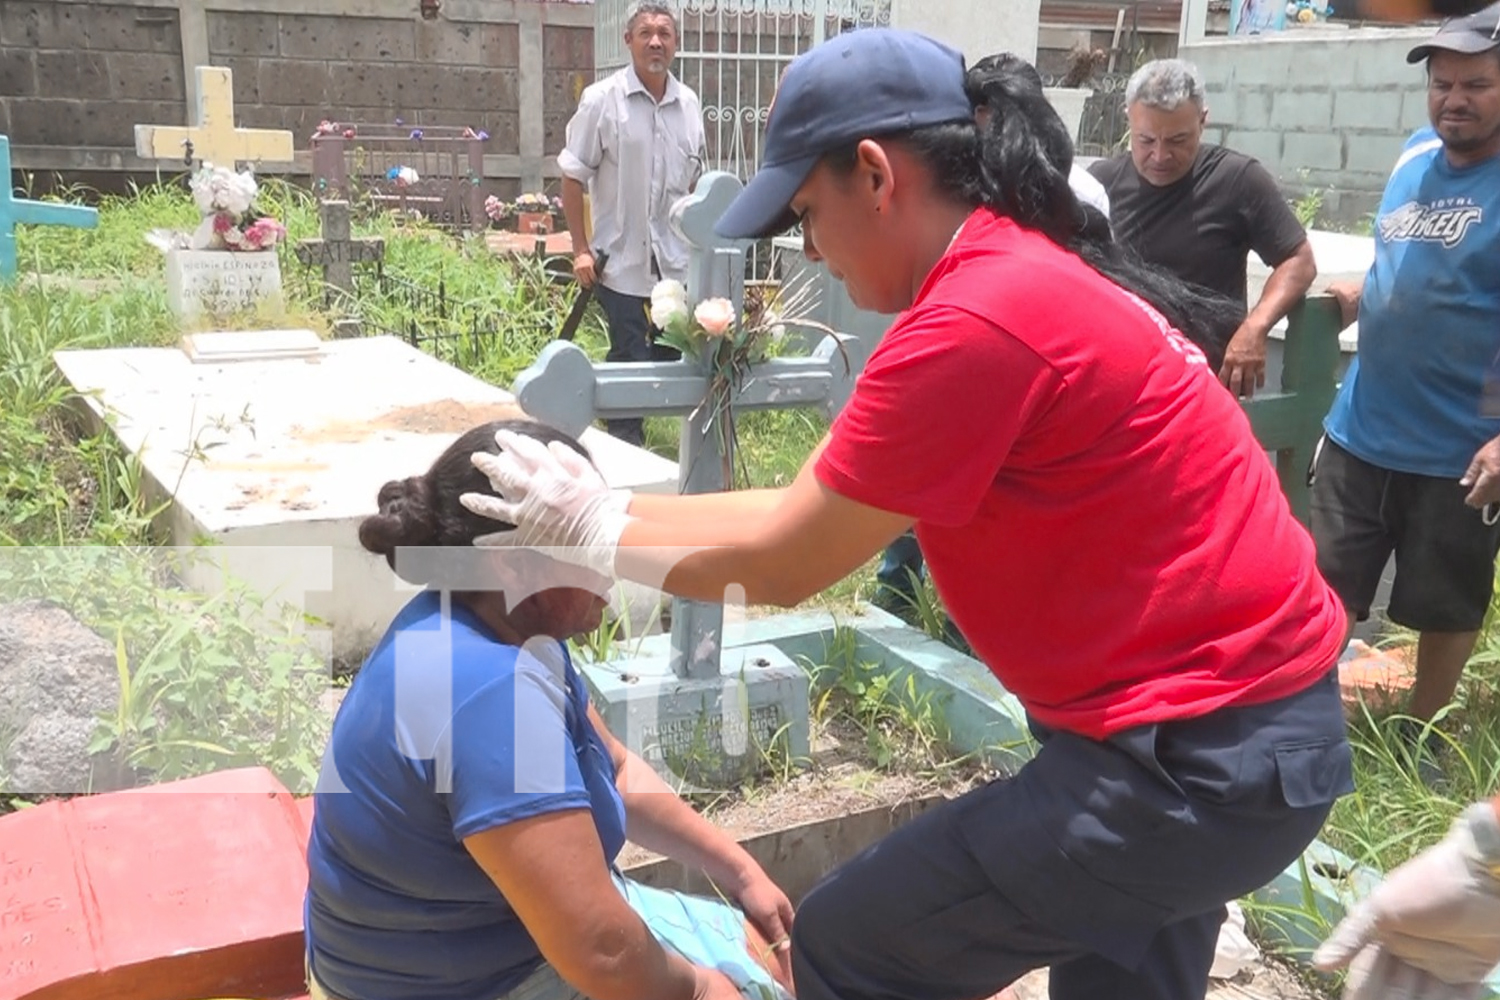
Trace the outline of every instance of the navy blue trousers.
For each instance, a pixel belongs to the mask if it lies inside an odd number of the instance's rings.
[[[1353,788],[1336,672],[1293,697],[1258,706],[1225,709],[1194,720],[1139,727],[1101,742],[1033,726],[1042,748],[1016,775],[989,784],[916,818],[829,876],[799,906],[793,933],[793,964],[799,1000],[970,1000],[990,996],[1034,968],[1049,966],[1051,1000],[1203,1000],[1225,903],[1269,883],[1316,837],[1335,799]]]
[[[651,341],[655,332],[648,315],[649,298],[623,294],[596,283],[593,287],[594,294],[605,314],[611,346],[605,358],[610,362],[676,361],[680,359],[679,351]],[[643,421],[639,418],[620,418],[606,421],[606,430],[613,436],[638,446],[644,443]]]

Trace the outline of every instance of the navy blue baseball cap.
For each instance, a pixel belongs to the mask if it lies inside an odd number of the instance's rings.
[[[795,223],[787,207],[822,156],[865,138],[974,118],[975,111],[965,91],[965,66],[962,54],[927,36],[897,29],[867,28],[840,34],[792,60],[773,99],[765,139],[763,165],[714,226],[717,234],[726,238],[759,238],[783,231]]]

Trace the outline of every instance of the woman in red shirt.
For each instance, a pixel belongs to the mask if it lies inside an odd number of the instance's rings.
[[[976,653],[1025,707],[1042,749],[1021,771],[920,817],[832,876],[803,902],[793,930],[793,969],[801,998],[967,1000],[992,994],[1033,967],[1050,966],[1052,997],[1202,998],[1225,902],[1269,882],[1315,837],[1335,798],[1352,787],[1334,664],[1345,638],[1342,607],[1316,572],[1311,538],[1293,516],[1240,407],[1218,383],[1197,343],[1234,324],[1224,305],[1124,256],[1068,189],[1072,142],[1030,66],[1012,57],[989,58],[966,73],[961,55],[922,35],[874,28],[837,37],[795,60],[784,77],[768,122],[765,164],[718,223],[723,236],[759,237],[801,222],[807,257],[824,261],[861,308],[901,314],[875,351],[829,434],[789,488],[677,497],[612,495],[585,462],[503,434],[500,456],[475,456],[504,500],[474,496],[471,509],[519,525],[495,543],[572,546],[575,560],[705,601],[738,584],[751,602],[793,605],[851,573],[913,524],[942,599]]]

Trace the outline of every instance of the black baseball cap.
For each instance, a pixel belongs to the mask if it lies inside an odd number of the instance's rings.
[[[717,234],[728,239],[757,238],[785,230],[794,223],[787,206],[822,156],[865,138],[974,118],[974,109],[965,90],[965,63],[959,52],[925,35],[897,29],[865,28],[840,34],[792,60],[774,97],[767,125],[763,165],[714,226]]]
[[[1407,63],[1417,63],[1426,60],[1436,51],[1442,50],[1466,54],[1477,54],[1500,47],[1500,3],[1495,3],[1473,14],[1448,20],[1441,25],[1432,39],[1412,49],[1407,56]]]

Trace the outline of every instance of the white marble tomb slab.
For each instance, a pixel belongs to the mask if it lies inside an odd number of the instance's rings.
[[[218,544],[210,551],[226,570],[264,594],[305,608],[332,623],[335,655],[364,652],[414,590],[358,545],[357,524],[374,511],[377,492],[384,482],[421,473],[462,431],[489,420],[521,415],[509,393],[458,370],[393,337],[321,341],[308,331],[262,331],[270,359],[256,357],[256,337],[243,334],[197,335],[181,348],[136,348],[56,352],[54,361],[99,424],[107,421],[122,444],[141,460],[152,494],[176,499],[164,517],[173,545]],[[591,428],[582,439],[611,486],[646,492],[677,492],[677,465]],[[212,571],[194,586],[214,587]]]

